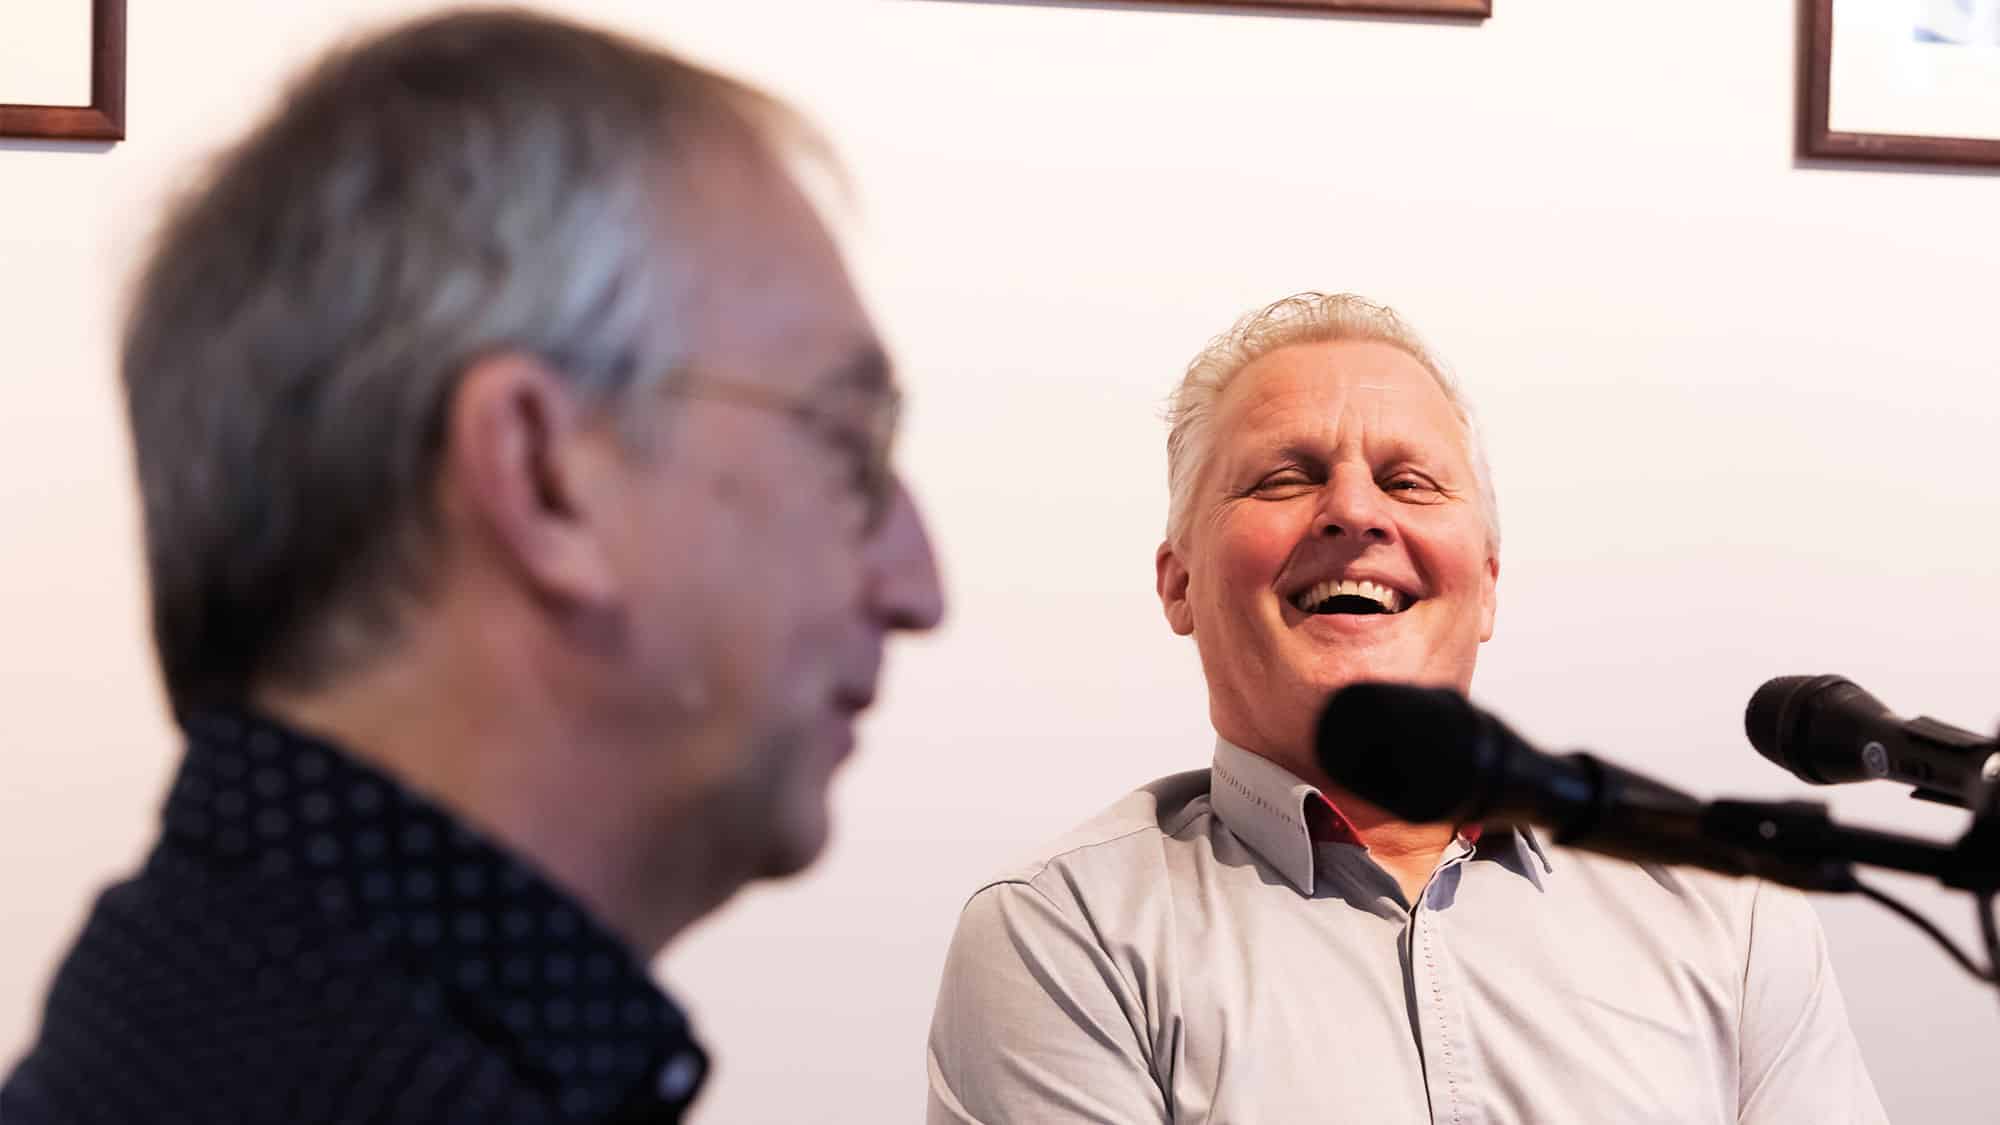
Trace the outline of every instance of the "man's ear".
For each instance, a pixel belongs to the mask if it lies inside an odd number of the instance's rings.
[[[1186,636],[1195,632],[1191,606],[1188,600],[1189,572],[1170,541],[1162,541],[1156,552],[1156,586],[1167,621],[1176,634]]]
[[[1496,555],[1488,557],[1481,593],[1481,628],[1480,639],[1482,643],[1491,639],[1494,631],[1497,605],[1497,583],[1499,572],[1499,561]]]
[[[615,497],[616,434],[582,407],[562,376],[540,359],[520,352],[502,352],[479,358],[462,374],[448,407],[442,478],[447,508],[460,513],[471,533],[497,555],[499,566],[519,576],[541,596],[566,603],[602,606],[617,597],[619,580],[605,535]]]

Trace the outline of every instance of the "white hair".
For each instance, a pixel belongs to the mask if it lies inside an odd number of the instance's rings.
[[[1473,469],[1490,550],[1497,554],[1500,538],[1497,501],[1479,427],[1470,404],[1456,378],[1407,323],[1392,310],[1352,294],[1330,294],[1308,291],[1283,298],[1240,318],[1231,329],[1211,340],[1190,364],[1168,403],[1169,543],[1181,544],[1190,519],[1194,492],[1212,448],[1215,407],[1234,376],[1260,358],[1287,346],[1348,340],[1381,342],[1397,347],[1413,357],[1433,376],[1462,424],[1466,453]]]

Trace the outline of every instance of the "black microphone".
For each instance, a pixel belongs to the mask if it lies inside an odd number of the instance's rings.
[[[1402,819],[1417,822],[1532,824],[1552,828],[1556,842],[1640,862],[1684,863],[1732,874],[1775,874],[1777,859],[1750,854],[1706,835],[1703,803],[1686,793],[1579,752],[1559,757],[1537,751],[1503,724],[1452,690],[1365,682],[1336,691],[1321,714],[1316,733],[1316,758],[1329,777],[1344,789]],[[1782,882],[1818,883],[1814,872],[1786,871]]]
[[[1745,733],[1761,755],[1806,781],[1819,785],[1878,779],[1913,785],[1916,797],[1967,808],[1984,785],[2000,775],[2000,745],[1977,734],[1925,717],[1904,720],[1848,679],[1835,675],[1776,677],[1755,691],[1745,712]]]

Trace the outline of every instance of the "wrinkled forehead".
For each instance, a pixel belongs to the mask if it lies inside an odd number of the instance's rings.
[[[1465,455],[1466,428],[1435,375],[1418,360],[1396,345],[1374,341],[1340,341],[1292,346],[1274,351],[1245,367],[1227,387],[1218,408],[1216,453],[1253,453],[1275,444],[1361,442],[1446,451],[1462,459]]]

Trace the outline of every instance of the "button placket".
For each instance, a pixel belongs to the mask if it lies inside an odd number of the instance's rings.
[[[1412,930],[1412,970],[1422,969],[1414,989],[1421,1010],[1426,1062],[1425,1071],[1434,1121],[1456,1125],[1475,1125],[1481,1115],[1469,1112],[1465,1099],[1465,1044],[1459,1041],[1459,1025],[1453,1018],[1444,979],[1449,969],[1444,939],[1440,931],[1440,915],[1433,905],[1440,876],[1466,862],[1475,850],[1461,840],[1454,842],[1454,852],[1442,859],[1422,888],[1410,913]]]

